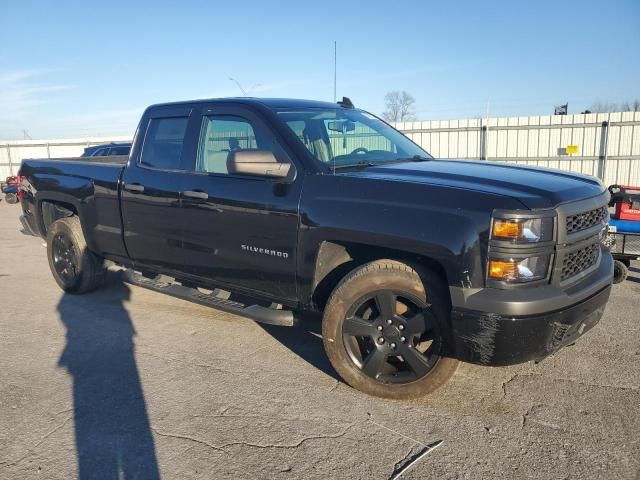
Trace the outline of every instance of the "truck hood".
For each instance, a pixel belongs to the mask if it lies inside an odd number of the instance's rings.
[[[551,169],[482,161],[442,160],[432,160],[420,162],[407,162],[368,167],[357,171],[352,171],[344,175],[373,178],[392,181],[420,183],[472,190],[516,198],[530,209],[547,208],[554,207],[561,203],[592,197],[602,193],[604,188],[600,181],[595,177],[577,174]]]

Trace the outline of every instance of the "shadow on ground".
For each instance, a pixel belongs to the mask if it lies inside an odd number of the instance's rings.
[[[143,393],[134,354],[133,338],[135,331],[124,304],[129,298],[129,288],[114,275],[109,275],[107,288],[85,296],[63,295],[57,307],[62,322],[66,328],[66,345],[58,364],[67,370],[73,379],[73,414],[75,426],[75,440],[78,463],[78,475],[81,480],[92,479],[113,479],[118,478],[159,479],[157,460]]]
[[[306,316],[300,319],[300,324],[293,328],[259,324],[261,328],[279,342],[308,363],[336,380],[341,380],[331,365],[324,350],[321,333],[321,322],[318,316]]]

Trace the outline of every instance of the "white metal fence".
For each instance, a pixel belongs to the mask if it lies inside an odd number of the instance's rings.
[[[96,137],[80,139],[35,140],[7,141],[9,142],[0,141],[0,179],[4,180],[5,177],[17,173],[21,160],[31,158],[55,158],[80,156],[86,147],[105,143],[125,141],[130,141],[131,137],[126,136],[122,137]]]
[[[640,184],[640,112],[617,112],[583,115],[511,117],[480,119],[428,121],[399,123],[395,126],[437,158],[478,159],[509,162],[547,167],[593,175],[603,179],[605,184]],[[570,145],[578,149],[575,154],[566,154]]]
[[[406,122],[395,124],[398,128],[437,158],[466,159],[476,159],[542,166],[598,176],[608,185],[614,183],[640,185],[640,111],[595,114],[556,116],[506,117],[500,118]],[[78,156],[87,146],[114,141],[129,141],[128,137],[0,142],[0,179],[17,172],[21,159],[28,158],[48,158]],[[570,146],[575,146],[577,153],[567,154]]]

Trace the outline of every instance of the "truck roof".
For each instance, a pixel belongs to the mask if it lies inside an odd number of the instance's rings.
[[[271,108],[336,108],[340,107],[337,103],[321,101],[301,99],[281,98],[268,98],[246,97],[228,97],[224,98],[219,98],[190,100],[155,104],[148,108],[156,107],[186,104],[209,103],[209,102],[238,103],[250,105],[262,105]]]

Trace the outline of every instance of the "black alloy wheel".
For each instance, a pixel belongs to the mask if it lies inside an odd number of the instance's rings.
[[[406,293],[389,290],[380,290],[367,295],[355,302],[347,312],[342,327],[343,341],[348,354],[355,365],[370,377],[380,382],[399,384],[416,381],[430,372],[441,357],[442,342],[437,322],[429,310],[430,306],[419,298]]]
[[[53,266],[60,279],[67,285],[73,285],[76,281],[78,270],[77,256],[71,241],[66,235],[58,234],[53,237],[52,246]]]

